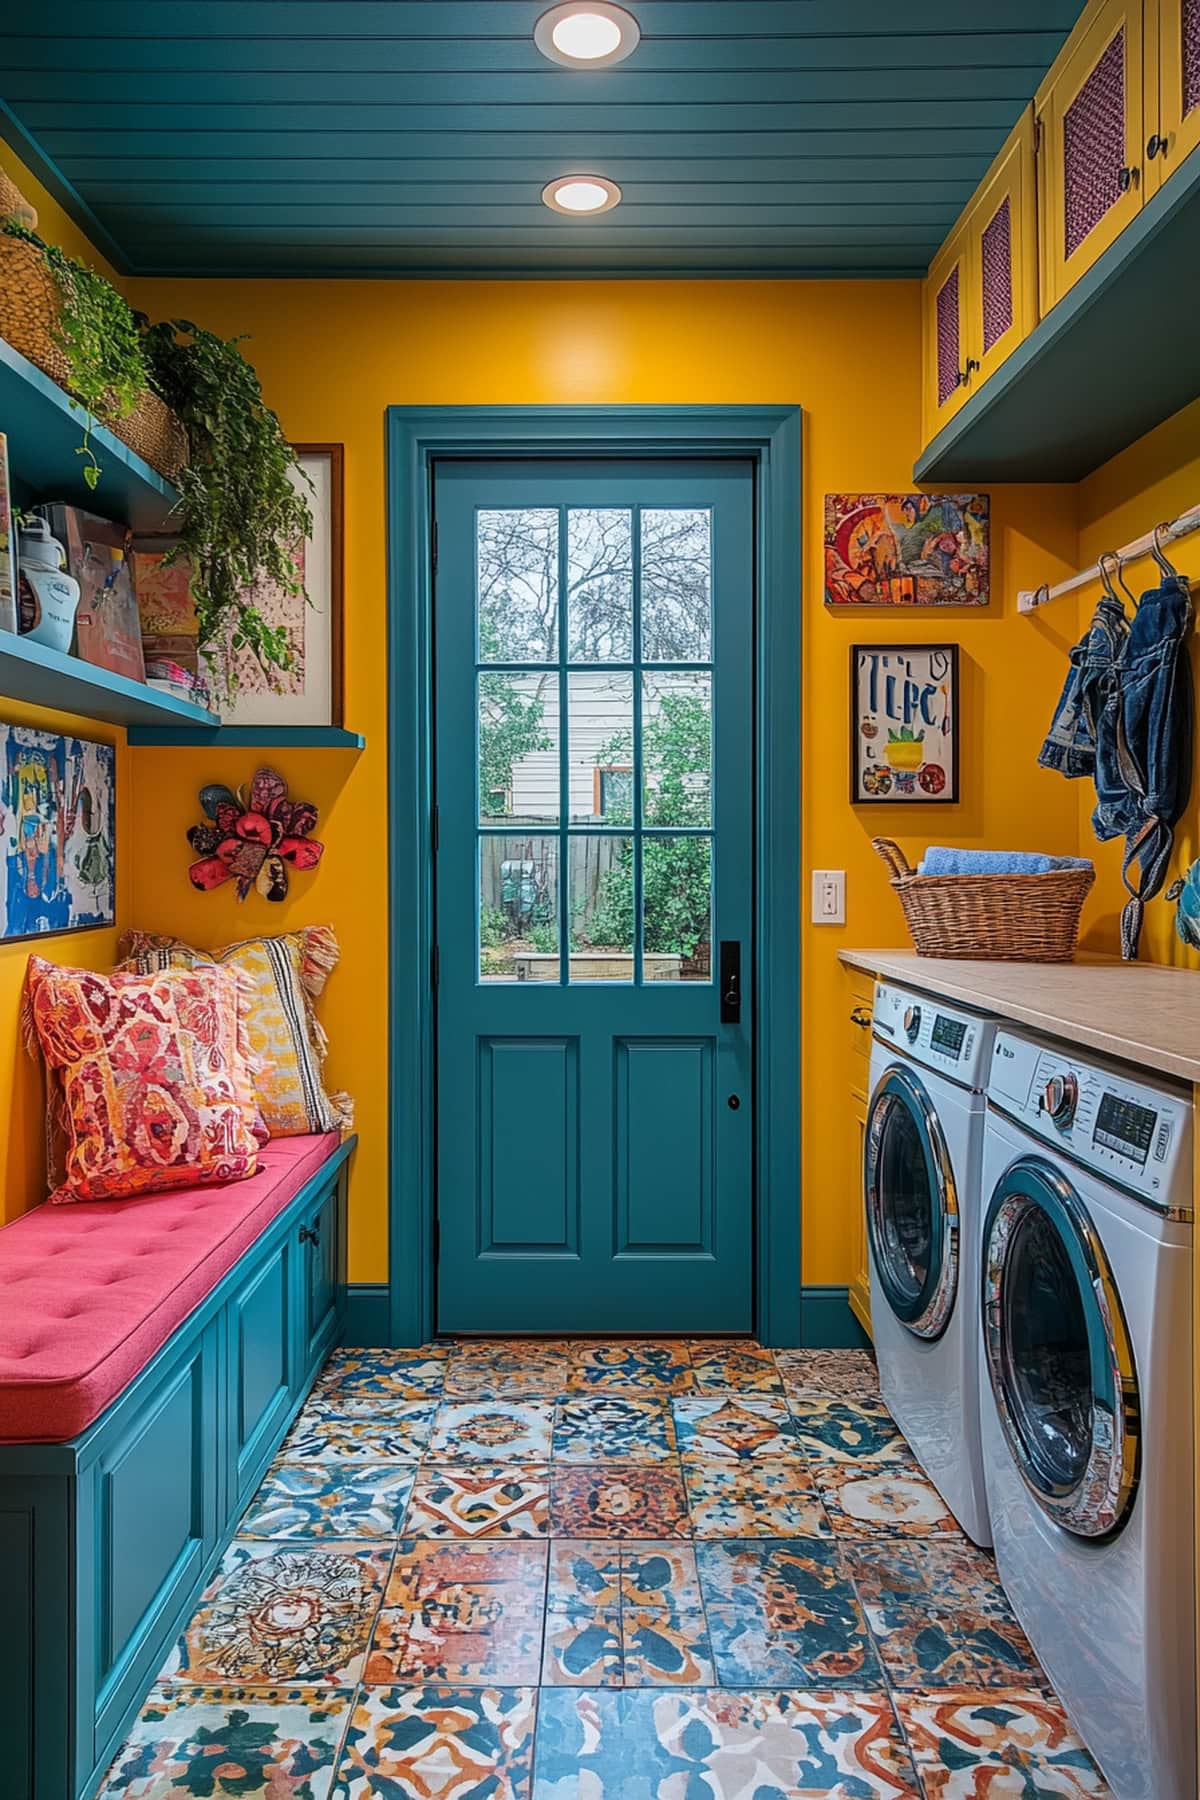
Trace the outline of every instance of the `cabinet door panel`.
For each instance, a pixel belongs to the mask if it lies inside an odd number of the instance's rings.
[[[978,371],[972,372],[971,391],[975,391],[1032,330],[1037,321],[1036,220],[1034,129],[1031,109],[1022,118],[980,190],[970,212],[970,257],[973,275],[972,356],[979,361]]]
[[[1057,302],[1122,232],[1143,205],[1144,136],[1142,0],[1109,0],[1089,11],[1038,99],[1042,127],[1044,311]]]
[[[869,1266],[862,1173],[868,1101],[865,1092],[853,1091],[849,1097],[848,1149],[852,1179],[848,1191],[851,1207],[852,1272],[848,1292],[849,1304],[860,1325],[871,1336]]]
[[[306,1250],[302,1276],[305,1286],[305,1325],[302,1354],[306,1371],[323,1361],[332,1345],[335,1334],[342,1258],[340,1236],[341,1213],[338,1188],[336,1183],[307,1213],[302,1235]]]
[[[291,1403],[291,1241],[285,1238],[248,1273],[229,1304],[229,1430],[228,1462],[234,1504],[240,1504],[249,1495],[282,1428]]]
[[[968,395],[967,368],[971,302],[971,279],[967,252],[968,236],[962,227],[952,234],[931,267],[923,288],[924,338],[925,436],[927,443],[960,408]]]
[[[1200,142],[1200,0],[1155,0],[1158,48],[1157,69],[1148,72],[1147,92],[1151,87],[1150,73],[1157,76],[1158,121],[1156,134],[1152,114],[1148,107],[1147,177],[1152,189],[1166,181]],[[1149,155],[1152,144],[1156,154]]]

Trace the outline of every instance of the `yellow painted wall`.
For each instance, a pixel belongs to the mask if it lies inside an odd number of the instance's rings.
[[[110,931],[89,931],[44,938],[36,944],[0,944],[0,1219],[11,1219],[44,1197],[44,1110],[40,1073],[20,1047],[18,1024],[21,994],[28,957],[32,949],[52,960],[95,968],[111,967],[118,928],[123,924],[131,890],[129,755],[124,749],[124,733],[84,719],[5,701],[0,716],[5,722],[71,732],[118,745],[117,846],[118,890],[117,927]],[[112,270],[94,251],[63,212],[7,149],[0,148],[0,165],[39,210],[39,230],[47,241],[54,241],[111,276]]]
[[[1171,519],[1200,502],[1200,403],[1199,399],[1099,469],[1079,487],[1080,567],[1093,563],[1101,552],[1141,536],[1157,522]],[[1121,878],[1122,840],[1103,845],[1096,843],[1089,824],[1095,793],[1079,784],[1081,853],[1095,857],[1098,877],[1084,920],[1087,945],[1119,954],[1119,916],[1127,895]],[[1147,906],[1140,948],[1140,959],[1190,968],[1200,967],[1200,953],[1183,945],[1174,928],[1174,908],[1161,894]],[[1174,857],[1165,887],[1200,855],[1200,716],[1198,712],[1192,801],[1177,827]],[[1200,536],[1189,536],[1168,552],[1181,570],[1200,583]],[[1145,560],[1129,568],[1126,579],[1137,595],[1158,577],[1153,560]],[[1190,649],[1195,691],[1200,699],[1200,632],[1193,631]],[[1101,590],[1098,585],[1082,594],[1081,614],[1085,619]]]
[[[135,850],[135,906],[140,924],[176,927],[214,943],[251,927],[331,919],[343,942],[343,964],[327,991],[333,1077],[356,1095],[363,1138],[352,1193],[351,1278],[380,1281],[386,1276],[384,926],[386,921],[383,408],[390,403],[798,403],[804,407],[804,646],[805,770],[801,805],[805,865],[848,869],[848,923],[844,929],[803,926],[805,1189],[804,1280],[820,1283],[847,1279],[846,1193],[838,1134],[844,1128],[840,1044],[845,1022],[838,945],[905,942],[901,915],[868,842],[872,832],[898,833],[914,856],[929,839],[1073,850],[1077,830],[1075,794],[1033,766],[1074,620],[1017,621],[1015,591],[1069,569],[1075,552],[1074,490],[993,490],[994,606],[978,614],[831,617],[822,606],[820,520],[825,491],[907,487],[919,436],[919,295],[916,283],[656,282],[138,282],[133,297],[154,316],[180,311],[223,333],[249,331],[248,354],[295,441],[343,441],[346,447],[347,723],[368,736],[361,758],[301,751],[275,759],[291,782],[319,803],[327,857],[314,877],[297,877],[285,907],[189,892],[182,829],[196,816],[195,791],[204,780],[247,777],[254,755],[133,751],[138,809],[153,826]],[[895,808],[852,811],[847,801],[848,650],[851,641],[957,639],[964,654],[963,804],[912,815]]]
[[[821,514],[825,492],[907,488],[920,437],[919,286],[900,282],[132,282],[122,285],[151,316],[187,315],[225,334],[251,333],[247,350],[292,440],[346,444],[346,722],[368,736],[366,753],[298,751],[273,756],[295,792],[318,803],[327,856],[315,874],[297,876],[285,905],[196,893],[187,885],[185,829],[197,816],[196,789],[208,780],[246,780],[258,760],[253,752],[130,751],[121,919],[214,945],[253,931],[332,921],[344,951],[322,1007],[332,1040],[329,1079],[355,1094],[362,1141],[352,1185],[350,1275],[360,1282],[386,1279],[386,720],[383,408],[390,403],[794,403],[803,407],[804,620],[802,821],[804,878],[796,909],[803,956],[804,1281],[841,1283],[849,1276],[847,1220],[858,1196],[845,1182],[844,987],[836,950],[844,944],[902,945],[906,930],[869,837],[894,834],[914,860],[929,841],[1073,850],[1079,832],[1076,794],[1034,764],[1076,622],[1069,606],[1026,623],[1015,616],[1016,590],[1069,571],[1076,556],[1076,490],[1001,487],[993,491],[993,605],[984,612],[833,617],[822,606]],[[849,644],[880,639],[960,642],[963,680],[963,803],[911,814],[893,806],[853,810],[848,803]],[[848,911],[844,929],[807,925],[808,872],[814,865],[848,870]],[[29,1114],[28,1085],[9,1073],[5,979],[25,963],[19,946],[0,961],[0,1094]],[[8,1153],[17,1174],[5,1186],[14,1210],[34,1195],[41,1151],[26,1132]],[[78,253],[81,242],[25,172],[5,163],[42,211],[44,228]],[[52,947],[51,954],[105,957],[109,947],[96,935]]]

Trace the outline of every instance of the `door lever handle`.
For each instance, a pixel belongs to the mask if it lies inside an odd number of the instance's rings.
[[[720,1022],[736,1024],[741,1022],[741,946],[739,941],[727,940],[720,943],[719,958]]]

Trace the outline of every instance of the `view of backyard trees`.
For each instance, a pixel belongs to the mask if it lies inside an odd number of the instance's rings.
[[[479,640],[478,747],[480,814],[481,836],[480,951],[484,978],[559,979],[560,820],[568,824],[565,878],[572,979],[631,979],[637,926],[635,872],[640,855],[644,978],[708,980],[711,897],[711,673],[703,666],[710,656],[710,519],[704,509],[665,508],[640,511],[635,573],[634,516],[629,508],[569,508],[561,554],[557,508],[482,511],[477,522]],[[560,563],[565,577],[565,605],[560,605]]]

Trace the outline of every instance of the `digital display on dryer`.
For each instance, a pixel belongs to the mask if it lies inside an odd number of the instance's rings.
[[[1153,1136],[1157,1115],[1155,1111],[1127,1100],[1111,1092],[1105,1092],[1100,1101],[1093,1136],[1094,1142],[1120,1153],[1141,1164],[1146,1162]]]
[[[937,1014],[932,1028],[931,1041],[932,1047],[956,1057],[960,1054],[966,1032],[965,1022]]]

